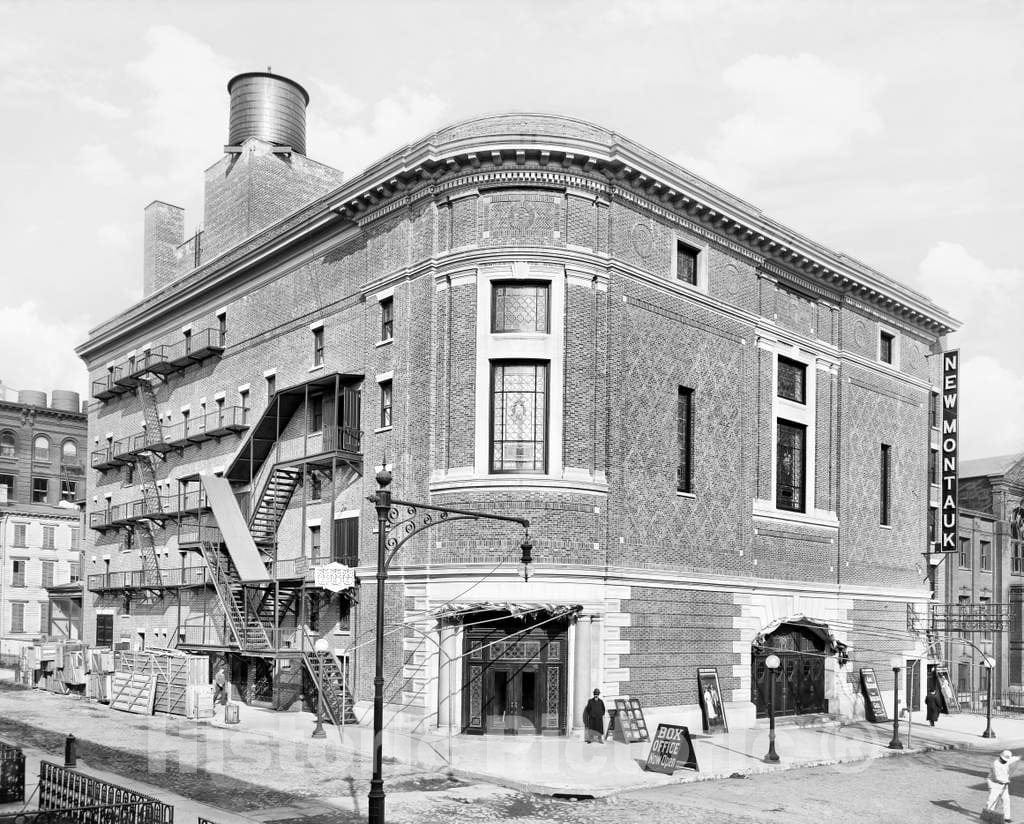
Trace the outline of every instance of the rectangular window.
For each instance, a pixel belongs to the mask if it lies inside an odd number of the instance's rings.
[[[801,512],[805,511],[805,461],[806,427],[802,425],[780,420],[777,425],[777,462],[776,485],[776,505],[778,509]]]
[[[991,571],[991,542],[984,540],[980,540],[979,559],[979,563],[981,571]]]
[[[937,529],[938,507],[930,507],[928,513],[927,539],[929,544],[930,545],[935,543],[937,539]],[[929,551],[932,551],[932,547],[929,546]]]
[[[963,569],[971,569],[971,554],[970,541],[969,537],[959,536],[959,553],[958,555],[959,567]]]
[[[12,602],[11,607],[11,633],[25,633],[24,619],[25,607],[25,603],[19,602]]]
[[[18,523],[14,525],[14,538],[13,547],[27,547],[27,525],[25,524]]]
[[[320,433],[323,429],[324,399],[322,395],[310,396],[309,423],[310,433]]]
[[[275,393],[276,391],[276,375],[268,375],[266,378],[266,382],[268,403]]]
[[[191,353],[192,349],[192,334],[191,330],[187,330],[183,332],[184,340],[184,351],[186,354]]]
[[[319,558],[321,551],[321,526],[309,526],[310,540],[310,557],[315,558]]]
[[[70,531],[70,539],[71,537],[70,548],[73,550],[77,550],[81,548],[81,530],[77,527],[72,527]]]
[[[55,526],[48,526],[44,525],[42,528],[42,549],[55,549]]]
[[[44,588],[53,586],[54,580],[54,561],[42,561],[42,585]]]
[[[935,485],[939,484],[939,470],[940,464],[939,451],[935,449],[930,449],[929,459],[928,478],[930,484]]]
[[[693,285],[697,285],[698,260],[699,250],[692,247],[680,240],[677,240],[676,251],[676,278],[681,281]]]
[[[384,341],[393,339],[393,310],[394,304],[392,296],[380,300],[381,324],[381,340]]]
[[[358,529],[359,521],[358,517],[336,519],[334,525],[334,539],[332,549],[332,561],[353,567],[358,566]]]
[[[879,486],[880,508],[880,525],[890,525],[891,521],[890,481],[891,469],[891,446],[887,444],[881,444],[880,451],[880,466]]]
[[[1013,540],[1011,543],[1011,573],[1015,575],[1024,575],[1024,541]]]
[[[81,580],[81,566],[80,562],[69,562],[69,579],[72,584]]]
[[[132,529],[127,529],[122,532],[121,543],[121,552],[129,552],[132,550],[134,543],[134,533]]]
[[[48,497],[48,479],[42,478],[32,478],[32,503],[47,503]]]
[[[222,347],[226,347],[227,327],[226,313],[222,313],[216,317],[218,317],[218,333],[219,345]]]
[[[14,476],[9,474],[2,474],[0,477],[0,503],[10,502],[14,501]]]
[[[549,331],[549,284],[545,282],[512,282],[510,283],[494,283],[492,293],[492,320],[491,331],[495,333],[520,332],[544,333]]]
[[[190,417],[190,410],[182,410],[183,429],[183,433],[186,437],[189,433]]]
[[[393,385],[391,380],[380,382],[380,428],[387,428],[392,426],[392,393]]]
[[[241,424],[247,424],[250,410],[250,394],[248,390],[239,392],[241,412]]]
[[[940,398],[939,393],[932,391],[930,394],[929,417],[929,423],[931,428],[939,428]]]
[[[319,473],[314,470],[309,473],[309,497],[311,501],[318,501],[322,499],[322,479]]]
[[[74,502],[78,497],[78,481],[67,479],[61,480],[61,500],[69,502]]]
[[[677,437],[678,455],[677,478],[677,491],[687,493],[693,493],[693,470],[692,466],[693,448],[693,389],[679,386],[677,398]]]
[[[225,398],[219,398],[215,400],[217,417],[217,425],[220,426],[224,423]]]
[[[777,393],[778,397],[802,404],[806,404],[806,365],[780,356],[778,360],[778,380]]]
[[[892,364],[894,355],[894,335],[884,331],[880,332],[879,351],[879,358],[883,363]]]
[[[114,616],[110,614],[96,614],[96,631],[95,635],[96,639],[96,646],[102,648],[110,648],[113,644],[113,630]]]
[[[548,364],[533,362],[494,362],[491,373],[491,446],[490,472],[496,473],[546,472],[547,400]]]
[[[322,326],[320,328],[313,330],[313,367],[320,366],[324,363],[324,330]]]
[[[25,559],[20,560],[16,559],[12,561],[12,587],[25,587],[25,578],[27,562]]]
[[[122,476],[121,481],[123,487],[129,487],[134,485],[134,473],[135,465],[132,463],[127,463],[122,465]]]

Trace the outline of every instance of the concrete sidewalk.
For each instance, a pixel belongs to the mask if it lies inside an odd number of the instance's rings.
[[[777,723],[776,749],[781,762],[772,765],[763,761],[770,742],[767,721],[751,729],[709,736],[691,730],[699,771],[679,770],[672,776],[642,770],[651,743],[625,744],[609,740],[604,744],[585,744],[579,735],[518,737],[450,735],[446,729],[412,733],[385,728],[383,747],[386,760],[451,774],[466,781],[483,781],[521,790],[550,795],[604,796],[631,789],[822,765],[848,765],[891,756],[919,753],[938,749],[975,748],[994,750],[1024,744],[1024,719],[993,718],[994,740],[980,737],[986,726],[985,717],[969,714],[942,716],[936,727],[929,726],[920,711],[909,725],[905,715],[899,727],[903,750],[888,749],[893,733],[892,723],[874,724],[865,722],[843,725],[815,718],[810,723],[785,719]],[[305,740],[313,729],[315,718],[309,713],[277,713],[243,706],[240,727],[249,733],[281,739]],[[372,755],[372,730],[365,726],[327,727],[329,740],[369,762]],[[385,764],[385,781],[392,766]]]

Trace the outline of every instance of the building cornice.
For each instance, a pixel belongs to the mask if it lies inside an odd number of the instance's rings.
[[[439,197],[465,186],[479,186],[481,182],[563,186],[629,202],[663,218],[669,217],[704,237],[757,261],[761,261],[838,295],[848,295],[938,336],[957,329],[959,322],[927,298],[853,258],[820,245],[767,217],[761,210],[632,141],[583,121],[547,115],[510,114],[475,119],[450,126],[392,153],[324,197],[268,227],[98,327],[76,351],[86,359],[156,315],[168,313],[271,256],[288,250],[309,234],[341,219],[362,226],[426,197]]]

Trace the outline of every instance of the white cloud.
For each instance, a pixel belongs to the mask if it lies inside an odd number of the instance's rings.
[[[940,242],[930,249],[921,263],[914,285],[963,322],[961,330],[950,337],[949,346],[961,350],[961,408],[963,447],[970,457],[983,457],[1009,453],[1024,449],[1024,316],[1024,270],[994,267],[973,256],[960,244]]]
[[[107,101],[101,100],[85,94],[77,94],[69,92],[66,96],[72,105],[84,112],[98,115],[106,119],[115,120],[125,119],[129,115],[128,111]]]
[[[741,102],[743,108],[723,122],[702,152],[677,154],[678,161],[693,170],[727,186],[743,189],[764,178],[790,173],[804,163],[846,156],[857,139],[877,135],[883,130],[882,120],[874,107],[874,99],[881,86],[879,81],[858,71],[833,65],[814,55],[803,53],[796,56],[749,55],[726,69],[722,78],[725,85]]]
[[[121,225],[117,224],[106,224],[101,226],[97,230],[97,237],[99,242],[105,246],[117,249],[124,249],[129,247],[129,238],[127,233]]]
[[[1,376],[4,384],[19,389],[35,389],[50,391],[55,388],[77,391],[85,397],[87,377],[85,368],[72,349],[86,337],[87,324],[55,322],[43,316],[34,302],[29,301],[18,306],[0,307],[0,352],[17,353],[17,357],[6,358]]]
[[[95,183],[105,185],[118,185],[126,182],[129,178],[128,172],[124,164],[113,154],[108,146],[101,144],[99,145],[86,145],[81,147],[77,155],[76,167],[86,178]]]
[[[360,171],[374,161],[419,138],[442,124],[449,103],[434,93],[401,87],[395,93],[368,106],[336,85],[327,93],[323,108],[311,103],[307,133],[315,136],[309,150],[311,157],[344,170],[348,177]]]
[[[161,25],[148,28],[144,39],[150,49],[140,61],[128,64],[127,73],[141,84],[141,140],[150,152],[146,168],[162,170],[158,176],[147,177],[146,184],[163,190],[153,194],[194,209],[199,204],[201,170],[218,159],[228,138],[228,97],[225,84],[236,72],[231,61],[194,36],[170,25]]]

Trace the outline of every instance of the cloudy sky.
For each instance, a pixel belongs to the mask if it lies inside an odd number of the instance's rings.
[[[186,232],[193,231],[201,213],[202,170],[217,160],[227,137],[227,80],[234,72],[272,69],[300,81],[311,93],[307,153],[352,175],[377,158],[448,121],[508,109],[557,112],[583,117],[623,133],[730,189],[799,231],[914,286],[965,322],[951,342],[963,350],[962,454],[975,458],[1024,450],[1024,262],[1019,255],[1024,199],[1024,3],[869,0],[850,2],[663,0],[560,2],[256,2],[0,2],[0,123],[4,124],[0,234],[5,252],[0,270],[0,380],[16,388],[86,388],[84,371],[71,350],[92,327],[141,296],[142,207],[157,198],[187,207]]]

